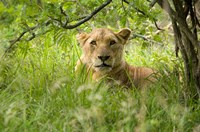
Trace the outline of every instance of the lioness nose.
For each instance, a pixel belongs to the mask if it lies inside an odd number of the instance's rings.
[[[111,57],[109,56],[98,56],[98,57],[100,60],[105,61],[109,59]]]

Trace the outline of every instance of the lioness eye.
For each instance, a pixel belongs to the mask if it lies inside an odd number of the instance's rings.
[[[92,45],[96,45],[96,41],[91,41],[90,44]]]
[[[113,39],[111,42],[110,40],[110,45],[114,45],[116,43]]]

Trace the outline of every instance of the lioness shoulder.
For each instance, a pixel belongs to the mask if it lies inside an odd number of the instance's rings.
[[[123,29],[120,31],[116,33],[109,29],[105,28],[98,28],[91,31],[93,32],[87,33],[82,33],[77,35],[77,38],[83,51],[83,53],[77,63],[76,68],[77,70],[81,65],[85,65],[87,68],[92,74],[92,78],[93,80],[97,80],[103,77],[107,77],[111,78],[116,81],[125,86],[130,87],[134,85],[137,87],[143,87],[149,84],[150,82],[155,80],[152,76],[153,72],[155,71],[150,68],[144,67],[135,67],[128,64],[125,60],[123,56],[124,52],[124,47],[131,33],[132,32],[128,29]]]

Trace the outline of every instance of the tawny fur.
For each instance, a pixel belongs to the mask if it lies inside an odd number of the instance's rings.
[[[115,82],[117,82],[121,85],[128,87],[134,86],[139,87],[145,87],[150,84],[151,84],[152,81],[155,81],[155,78],[151,75],[155,73],[153,69],[145,67],[135,67],[130,65],[124,60],[123,56],[123,52],[124,46],[126,43],[131,33],[132,32],[128,29],[123,29],[119,32],[115,34],[112,30],[105,28],[94,29],[91,33],[87,34],[88,33],[82,33],[78,35],[77,34],[77,38],[83,51],[82,55],[78,61],[76,66],[76,70],[78,70],[81,66],[86,65],[87,69],[92,75],[92,79],[94,80],[98,80],[104,77],[109,78],[111,78],[107,80],[115,80]],[[103,61],[100,59],[100,56],[109,56],[108,60]],[[110,66],[106,67],[100,67],[98,66],[104,63]]]

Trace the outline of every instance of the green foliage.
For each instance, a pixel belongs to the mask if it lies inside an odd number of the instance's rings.
[[[200,114],[199,102],[192,100],[185,84],[183,71],[182,60],[175,57],[172,42],[173,40],[168,31],[158,33],[152,21],[161,18],[160,10],[156,9],[149,10],[148,3],[144,0],[134,0],[128,4],[118,1],[114,1],[88,22],[74,30],[67,30],[60,27],[58,23],[54,22],[49,26],[43,25],[41,29],[35,32],[40,34],[30,42],[26,40],[32,33],[27,34],[17,43],[12,51],[8,52],[6,57],[0,59],[0,131],[134,131],[187,131],[198,130],[200,122],[199,118]],[[136,34],[147,37],[152,41],[148,41],[138,37],[131,40],[126,47],[125,58],[129,63],[138,66],[147,66],[159,70],[161,75],[156,84],[145,90],[131,89],[124,89],[120,87],[116,87],[110,88],[103,82],[94,83],[85,81],[85,75],[76,75],[74,69],[76,62],[80,56],[81,52],[76,40],[77,31],[84,31],[88,32],[94,27],[102,27],[102,26],[111,28],[117,31],[118,28],[129,27]],[[2,56],[5,50],[9,45],[9,40],[13,39],[29,27],[45,22],[50,17],[65,20],[60,13],[60,5],[62,5],[64,10],[68,15],[71,22],[78,18],[89,14],[104,1],[91,1],[81,0],[77,1],[49,0],[43,0],[41,4],[34,0],[8,0],[4,1],[0,5],[0,25],[1,29],[0,34],[1,38],[0,43],[0,56]],[[136,8],[140,9],[147,15],[142,15]]]

